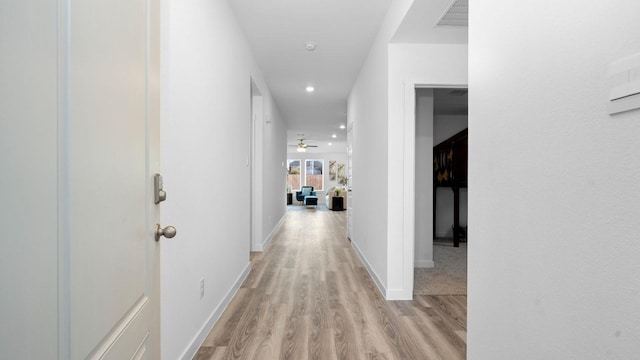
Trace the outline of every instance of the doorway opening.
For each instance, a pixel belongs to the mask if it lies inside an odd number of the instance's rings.
[[[415,224],[414,295],[466,295],[466,271],[467,259],[466,236],[467,212],[467,198],[466,177],[467,173],[466,138],[468,123],[468,92],[466,86],[433,86],[429,87],[415,86]]]

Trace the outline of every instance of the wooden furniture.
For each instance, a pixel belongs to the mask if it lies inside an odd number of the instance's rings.
[[[341,189],[339,190],[339,194],[337,193],[335,188],[331,188],[326,194],[326,203],[328,208],[332,210],[334,210],[334,206],[333,199],[338,198],[336,197],[342,198],[342,200],[338,200],[336,201],[341,201],[342,210],[345,210],[347,207],[347,190]]]
[[[459,224],[459,194],[461,188],[467,188],[468,143],[468,129],[465,129],[437,145],[433,149],[434,162],[433,215],[433,230],[435,238],[436,216],[436,191],[438,187],[446,187],[451,188],[454,194],[454,213],[453,236],[454,246],[459,248],[459,243],[462,238],[466,238],[465,230]]]
[[[291,205],[292,203],[293,194],[291,193],[287,193],[287,198],[286,203],[287,205]]]
[[[332,199],[332,203],[331,210],[336,211],[342,211],[344,210],[343,203],[344,198],[340,196],[333,196]]]

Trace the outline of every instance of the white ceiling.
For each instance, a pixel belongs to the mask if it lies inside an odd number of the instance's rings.
[[[308,144],[319,145],[312,152],[327,152],[346,151],[346,130],[339,129],[340,124],[346,124],[347,98],[391,1],[384,0],[229,0],[231,5],[246,36],[280,112],[288,126],[288,140],[294,145],[302,133]],[[434,17],[433,25],[437,24],[437,18],[447,10],[453,0],[416,0],[405,21],[394,38],[394,42],[466,42],[466,29],[427,29],[430,35],[425,37],[425,16]],[[316,43],[316,51],[307,51],[304,44],[308,42]],[[304,90],[309,84],[315,87],[314,93],[308,93]],[[448,33],[443,41],[433,40]],[[338,138],[330,138],[333,133]],[[331,148],[326,144],[333,142]]]

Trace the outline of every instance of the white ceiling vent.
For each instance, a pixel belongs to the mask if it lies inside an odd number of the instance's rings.
[[[469,5],[469,0],[454,0],[451,5],[443,14],[440,18],[435,27],[468,27]]]

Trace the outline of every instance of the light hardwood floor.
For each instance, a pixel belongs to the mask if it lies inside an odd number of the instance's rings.
[[[195,356],[196,360],[221,359],[410,359],[464,359],[466,355],[466,296],[417,296],[411,301],[385,301],[345,236],[345,212],[321,211],[308,209],[303,211],[288,211],[285,222],[265,252],[251,254],[252,271]]]

